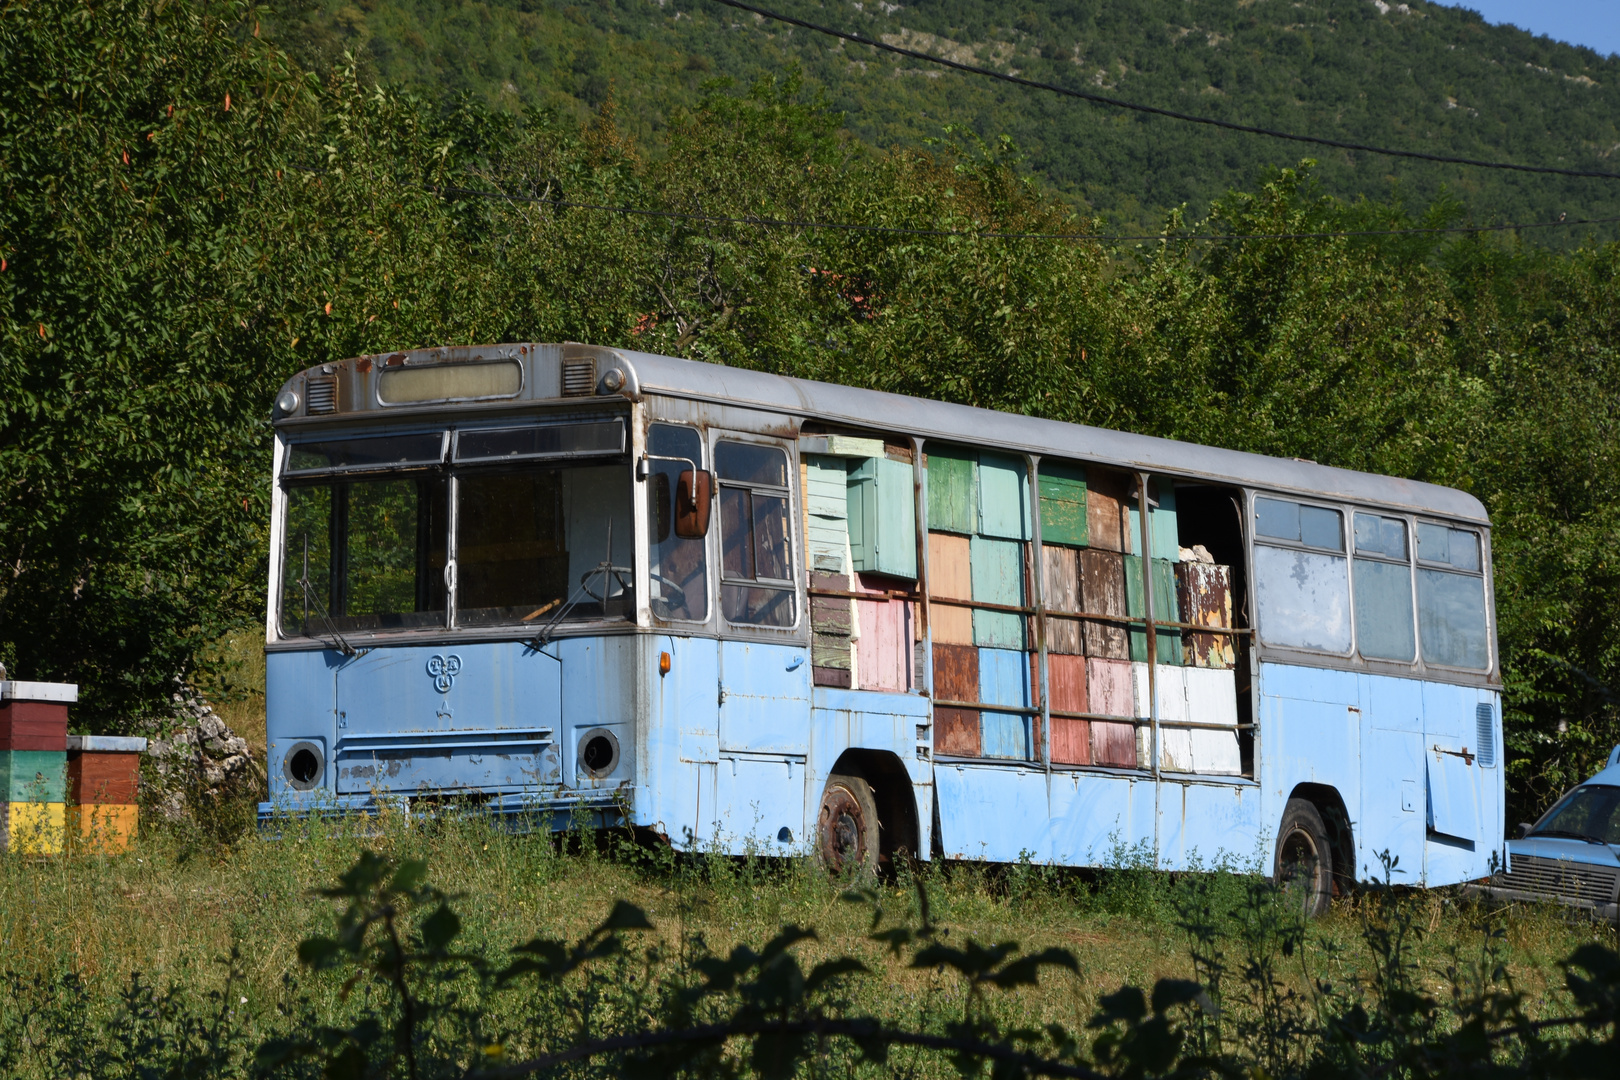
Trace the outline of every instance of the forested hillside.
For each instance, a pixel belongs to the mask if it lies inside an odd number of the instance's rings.
[[[704,80],[727,75],[744,82],[797,65],[861,140],[878,147],[917,145],[955,122],[987,138],[1011,135],[1037,176],[1114,229],[1156,229],[1165,209],[1186,203],[1195,219],[1226,190],[1251,185],[1262,169],[1315,157],[1324,190],[1342,197],[1400,198],[1425,206],[1449,191],[1464,218],[1491,222],[1620,216],[1620,182],[1492,172],[1310,147],[1115,110],[946,70],[767,21],[704,0],[316,0],[275,22],[276,32],[306,64],[332,69],[350,52],[366,73],[434,95],[449,88],[518,112],[549,106],[581,117],[613,94],[621,126],[645,140],[699,98]],[[949,58],[1190,113],[1396,148],[1571,168],[1620,171],[1620,60],[1484,22],[1472,11],[1420,2],[1394,5],[1356,0],[930,0],[905,4],[777,0],[765,7]],[[1574,243],[1580,231],[1540,235],[1555,245]]]

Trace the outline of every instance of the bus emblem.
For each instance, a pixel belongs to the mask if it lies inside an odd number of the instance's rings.
[[[451,654],[447,656],[433,655],[427,662],[426,668],[429,675],[433,677],[435,689],[441,693],[448,693],[453,684],[454,677],[460,673],[462,666],[462,661],[459,655]]]

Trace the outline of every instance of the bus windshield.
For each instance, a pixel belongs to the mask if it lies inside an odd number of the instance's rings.
[[[331,475],[299,480],[288,489],[281,604],[282,632],[295,636],[455,626],[542,627],[553,621],[632,617],[634,611],[631,551],[633,543],[629,469],[622,463],[540,461],[467,466],[371,476]]]

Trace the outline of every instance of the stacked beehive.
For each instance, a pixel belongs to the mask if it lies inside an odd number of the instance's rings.
[[[68,736],[67,741],[68,793],[72,802],[68,809],[68,833],[76,847],[92,852],[109,853],[127,850],[137,833],[139,756],[147,747],[146,738],[106,736]]]
[[[910,690],[916,683],[915,622],[912,603],[894,596],[915,590],[916,564],[915,502],[909,446],[847,435],[820,435],[801,438],[801,464],[811,589],[812,675],[815,685],[896,692]]]
[[[1186,632],[1182,645],[1189,719],[1200,723],[1221,725],[1223,730],[1196,728],[1189,731],[1186,748],[1190,761],[1188,771],[1222,774],[1240,774],[1242,766],[1237,731],[1238,722],[1234,639],[1228,634]],[[1231,568],[1214,563],[1206,551],[1195,549],[1192,557],[1175,564],[1177,601],[1185,623],[1214,627],[1233,627]]]
[[[7,681],[0,684],[0,849],[23,854],[54,854],[62,851],[65,825],[65,788],[68,706],[77,700],[77,685],[67,684]]]

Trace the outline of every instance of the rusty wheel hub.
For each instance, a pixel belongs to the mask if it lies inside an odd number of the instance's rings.
[[[833,870],[841,872],[849,867],[864,865],[867,855],[864,842],[867,830],[861,805],[852,793],[841,787],[833,787],[824,794],[818,824],[818,842],[823,860]]]

